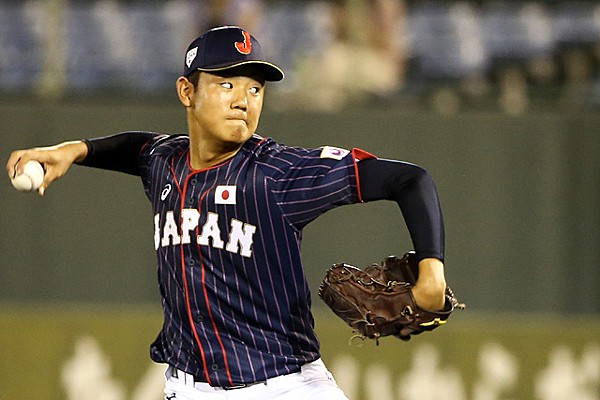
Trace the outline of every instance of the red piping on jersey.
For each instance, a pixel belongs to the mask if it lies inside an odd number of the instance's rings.
[[[170,165],[171,172],[174,178],[175,179],[173,179],[178,191],[180,194],[182,198],[182,209],[183,207],[183,201],[185,200],[180,186],[177,177],[174,166],[174,161],[172,158],[171,163],[171,167]]]
[[[181,253],[180,255],[181,259],[181,264],[182,276],[184,285],[185,299],[188,316],[191,328],[192,328],[193,334],[200,351],[203,365],[204,369],[204,375],[208,383],[211,384],[210,376],[207,371],[206,364],[206,359],[204,351],[200,341],[198,333],[196,329],[191,311],[191,308],[189,296],[189,292],[187,280],[187,275],[185,271],[185,260],[184,256],[183,245],[180,245]]]
[[[208,296],[208,292],[206,288],[205,279],[206,275],[205,271],[205,267],[200,247],[197,243],[199,257],[200,259],[202,271],[202,284],[204,296],[208,313],[216,335],[218,341],[222,351],[226,371],[230,384],[234,385],[231,375],[229,366],[228,361],[227,353],[224,346],[215,322],[211,309]],[[199,208],[202,204],[204,199],[210,190],[211,190],[215,187],[214,185],[204,192],[201,196],[199,200]],[[199,235],[199,227],[196,228],[197,236]],[[187,186],[187,179],[186,184]]]
[[[208,313],[212,324],[215,331],[216,336],[222,351],[226,371],[230,385],[234,385],[231,374],[228,362],[227,352],[226,351],[218,330],[211,310],[206,287],[205,280],[206,275],[205,271],[205,267],[201,253],[200,247],[198,244],[198,251],[200,255],[201,264],[202,272],[202,281],[203,291]],[[200,228],[196,228],[197,231]]]
[[[361,161],[366,159],[377,158],[377,157],[370,153],[358,148],[354,148],[350,151],[353,158],[354,167],[355,171],[356,181],[357,188],[359,201],[362,203],[363,202],[360,184],[358,165],[358,161]]]
[[[186,158],[186,162],[189,169],[194,173],[202,172],[217,168],[229,162],[234,158],[237,153],[237,152],[231,157],[219,164],[204,168],[200,169],[194,169],[191,165],[191,152],[188,150]],[[267,140],[267,138],[261,138],[261,139],[256,145],[256,147],[260,146],[261,144]],[[237,151],[239,152],[242,148],[241,148]]]
[[[183,244],[180,244],[180,253],[182,277],[184,286],[185,300],[189,322],[195,339],[200,351],[203,365],[203,372],[208,384],[210,385],[211,381],[207,366],[205,354],[194,322],[191,307],[187,277],[185,265],[185,257]],[[177,176],[174,174],[176,184],[181,194],[181,209],[183,210],[185,203],[185,197],[181,191],[178,181]],[[189,175],[186,179],[184,188],[186,188]]]
[[[203,364],[204,375],[210,386],[211,382],[205,355],[193,318],[191,307],[187,277],[185,270],[185,263],[183,245],[180,245],[181,253],[181,261],[182,275],[184,283],[185,298],[187,311],[188,316],[196,342],[200,350]],[[226,371],[230,385],[234,384],[232,379],[228,361],[227,353],[221,338],[211,310],[205,281],[206,275],[205,268],[200,247],[198,244],[198,252],[200,260],[202,275],[202,283],[204,299],[206,304],[208,314],[210,319],[222,352]],[[199,201],[199,208],[205,197],[215,186],[212,186],[201,195]],[[187,176],[184,185],[184,193],[187,188],[187,183],[191,175]],[[185,196],[182,195],[182,210],[185,203]],[[199,227],[196,227],[196,238],[199,234]]]

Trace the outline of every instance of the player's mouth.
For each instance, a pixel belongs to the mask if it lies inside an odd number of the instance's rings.
[[[246,125],[248,124],[248,122],[246,118],[240,117],[227,117],[226,119],[227,121],[238,122],[242,123]]]

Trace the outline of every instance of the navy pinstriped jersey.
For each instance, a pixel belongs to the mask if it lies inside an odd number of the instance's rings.
[[[164,309],[164,326],[150,350],[153,360],[170,364],[215,386],[258,381],[299,370],[300,366],[319,357],[319,344],[313,328],[310,293],[301,262],[300,245],[303,227],[326,211],[338,206],[361,201],[356,170],[356,159],[371,156],[356,149],[349,153],[335,148],[306,149],[281,145],[272,140],[254,135],[233,158],[220,165],[200,171],[191,170],[189,164],[189,138],[185,136],[158,136],[145,146],[140,157],[141,176],[154,213],[154,242],[158,259],[158,278]]]

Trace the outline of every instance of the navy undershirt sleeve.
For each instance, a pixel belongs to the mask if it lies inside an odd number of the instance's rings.
[[[404,162],[381,159],[368,159],[358,163],[359,178],[362,198],[365,202],[385,199],[395,201],[399,206],[412,240],[415,251],[419,260],[430,257],[444,260],[444,230],[443,217],[435,184],[430,174],[422,167]]]
[[[116,171],[138,176],[140,176],[138,164],[138,160],[142,147],[150,140],[158,135],[157,133],[132,131],[134,132],[125,132],[109,136],[82,140],[88,146],[88,153],[86,157],[79,165]]]

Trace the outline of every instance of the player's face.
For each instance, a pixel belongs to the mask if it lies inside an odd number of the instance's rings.
[[[193,98],[192,110],[189,121],[195,128],[196,134],[201,135],[204,140],[213,140],[217,142],[236,144],[241,144],[248,140],[257,128],[262,109],[265,85],[261,78],[253,74],[251,70],[237,69],[226,73],[216,74],[201,72]]]

